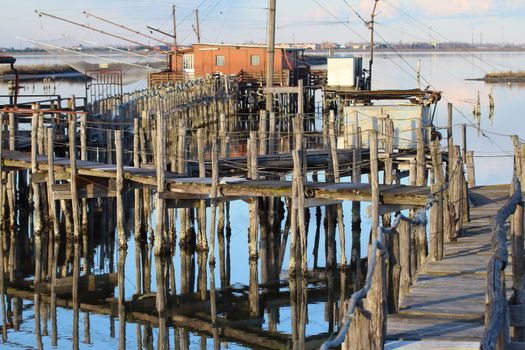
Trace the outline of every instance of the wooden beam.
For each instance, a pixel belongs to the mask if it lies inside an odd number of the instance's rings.
[[[305,208],[309,208],[323,206],[331,205],[342,204],[342,200],[325,199],[319,198],[307,198],[305,202]]]
[[[31,181],[34,183],[44,183],[48,181],[48,172],[46,171],[40,171],[32,175]],[[61,170],[57,171],[58,168],[56,168],[54,174],[55,180],[68,180],[70,179],[70,175],[69,173],[64,171],[60,168],[60,169]],[[13,169],[16,170],[20,170],[18,169]]]
[[[302,88],[296,87],[264,87],[263,89],[263,93],[266,94],[270,94],[268,93],[275,94],[286,94],[288,93],[297,94],[301,93]]]
[[[403,210],[414,209],[414,210],[419,208],[420,206],[413,205],[407,204],[381,204],[379,207],[379,215],[383,215],[398,212]],[[367,216],[371,218],[371,206],[367,206]]]
[[[100,198],[115,197],[116,195],[115,186],[105,187],[101,187],[97,185],[93,184],[89,184],[81,187],[77,187],[78,198],[82,199],[85,198]],[[72,199],[71,192],[69,184],[56,184],[52,186],[55,201],[56,200],[65,200]]]

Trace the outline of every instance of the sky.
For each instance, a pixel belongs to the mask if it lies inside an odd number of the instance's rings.
[[[43,41],[63,40],[67,36],[85,44],[92,43],[103,45],[129,45],[130,43],[53,19],[37,16],[35,10],[43,11],[104,30],[147,45],[155,45],[172,39],[157,33],[151,34],[145,26],[149,25],[172,33],[171,7],[176,4],[177,20],[177,34],[179,44],[190,44],[197,41],[192,27],[195,22],[194,9],[199,7],[201,36],[203,42],[266,42],[267,0],[178,0],[174,1],[150,0],[0,0],[4,4],[0,16],[0,47],[10,47],[21,48],[34,45],[19,38]],[[481,43],[525,43],[525,0],[380,0],[378,4],[377,27],[378,41],[401,42],[456,41]],[[369,34],[363,23],[353,10],[368,20],[375,0],[277,0],[277,42],[364,42],[368,40]],[[84,15],[83,10],[130,27],[135,30],[156,37],[159,41],[140,36]]]

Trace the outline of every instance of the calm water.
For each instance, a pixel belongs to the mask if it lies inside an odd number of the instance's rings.
[[[525,135],[525,123],[521,122],[522,104],[525,99],[525,87],[520,85],[490,84],[464,79],[481,77],[487,72],[497,70],[525,70],[525,53],[490,53],[462,54],[442,53],[404,54],[400,57],[394,54],[381,53],[375,58],[374,75],[374,89],[386,88],[403,89],[417,86],[415,69],[418,58],[421,59],[422,88],[429,86],[444,93],[437,107],[435,125],[446,126],[447,102],[451,102],[458,108],[454,113],[454,121],[456,125],[465,123],[469,126],[467,130],[468,148],[475,151],[477,184],[490,184],[510,182],[512,170],[512,156],[511,134]],[[248,205],[241,201],[233,202],[230,214],[231,235],[230,244],[231,273],[229,281],[231,285],[247,285],[250,278],[247,229],[248,224]],[[89,314],[90,343],[83,343],[85,318],[82,312],[80,318],[80,348],[114,349],[119,347],[119,329],[118,320],[93,313]],[[23,348],[31,349],[38,347],[35,325],[34,304],[32,300],[24,300],[20,330],[8,329],[8,343],[0,343],[0,349]],[[118,249],[114,241],[92,243],[92,275],[117,271]],[[264,312],[262,330],[273,328],[281,333],[290,334],[297,318],[288,302],[278,307],[278,321],[274,323],[276,308],[270,308]],[[327,302],[309,302],[307,309],[308,321],[305,327],[306,336],[327,332],[329,325],[327,318]],[[129,301],[137,289],[135,277],[136,252],[132,229],[128,229],[130,236],[125,264],[125,299]],[[58,328],[58,349],[72,349],[73,316],[70,309],[58,308],[57,318]],[[138,345],[137,324],[127,323],[125,327],[127,349],[156,347],[157,329],[140,328],[144,347]],[[170,328],[170,348],[175,348],[176,339],[184,338],[189,341],[188,348],[213,348],[213,339],[196,333],[185,335]],[[84,95],[84,84],[57,82],[53,87],[61,96]],[[472,113],[473,101],[477,99],[478,90],[481,98],[482,114],[480,126],[482,132],[478,132]],[[178,248],[173,260],[177,293],[181,287],[181,258]],[[362,247],[365,254],[370,220],[364,216],[362,226]],[[495,113],[492,121],[488,120],[488,94],[492,89],[495,99]],[[20,58],[20,64],[55,63],[49,58]],[[315,210],[312,209],[308,241],[313,242],[315,234]],[[346,229],[351,227],[351,203],[344,203]],[[42,93],[42,84],[26,84],[26,93]],[[237,343],[222,343],[222,348],[241,349],[246,347]],[[145,80],[125,87],[127,92],[145,86]],[[52,348],[49,336],[42,336],[43,348]],[[324,266],[324,249],[319,250],[319,266]],[[154,340],[150,343],[146,342],[144,335],[150,331]],[[153,265],[151,285],[155,291],[155,269]],[[312,268],[312,250],[309,243],[309,264]],[[350,253],[351,241],[347,239],[347,259]],[[219,267],[215,269],[216,281],[220,280]],[[5,93],[5,84],[0,84],[0,95]],[[288,293],[287,285],[280,287],[280,292]],[[458,130],[455,126],[456,143],[460,142]],[[288,249],[286,249],[284,269],[287,268]],[[321,234],[320,246],[324,248],[324,235]],[[109,232],[114,232],[114,226],[109,225]],[[48,320],[47,327],[50,333],[51,327]],[[132,222],[125,227],[134,227]],[[196,271],[199,266],[193,261]],[[95,232],[103,229],[94,227]],[[327,287],[322,283],[317,287]],[[126,219],[133,220],[130,214]]]

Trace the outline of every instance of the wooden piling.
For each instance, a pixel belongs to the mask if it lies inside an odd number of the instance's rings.
[[[80,225],[79,216],[78,201],[77,184],[76,147],[76,114],[69,114],[69,127],[68,131],[69,141],[69,155],[71,178],[70,182],[71,196],[73,224],[73,231],[75,239],[78,239],[80,235]]]
[[[217,144],[215,136],[212,141],[212,185],[210,197],[211,204],[210,213],[210,255],[209,259],[210,273],[210,305],[211,319],[213,330],[214,349],[220,349],[218,330],[216,326],[217,322],[217,308],[215,278],[215,242],[216,220],[216,207],[217,205],[216,200],[218,192],[219,176],[219,166]]]
[[[259,204],[257,198],[251,198],[249,201],[249,235],[248,239],[249,245],[249,260],[250,268],[249,291],[249,307],[251,316],[257,316],[259,313],[259,297],[258,274],[258,258],[259,254],[258,247],[258,229],[259,225],[258,210],[258,206]],[[255,131],[251,131],[250,134],[248,151],[249,155],[248,174],[251,179],[258,179],[257,134]],[[260,253],[265,255],[265,252]]]
[[[125,218],[124,217],[124,201],[123,197],[124,183],[124,174],[122,138],[122,130],[116,130],[115,133],[116,164],[116,171],[117,175],[116,182],[116,190],[117,196],[116,200],[117,204],[117,229],[119,241],[119,245],[122,250],[126,250],[127,246],[124,227]]]
[[[464,162],[466,162],[467,154],[467,141],[466,124],[462,124],[460,125],[461,141],[462,141],[461,146],[461,156]]]
[[[425,149],[425,145],[423,135],[423,129],[422,120],[418,117],[416,126],[417,148],[417,154],[416,158],[417,166],[416,186],[426,186],[427,181],[426,170]],[[418,270],[424,265],[428,252],[428,245],[426,231],[426,227],[423,225],[418,225],[415,229],[415,234],[417,261]]]
[[[52,127],[47,129],[48,155],[48,175],[47,184],[49,203],[49,215],[53,230],[53,239],[54,245],[52,261],[53,260],[51,271],[51,301],[50,305],[51,311],[51,342],[52,346],[57,346],[57,329],[56,306],[56,293],[55,289],[56,283],[56,273],[58,256],[58,252],[60,244],[60,235],[56,205],[54,198],[52,186],[55,184],[54,167],[54,143],[53,136],[54,130]]]
[[[206,235],[206,205],[204,200],[202,200],[199,207],[197,211],[198,230],[197,241],[197,251],[202,252],[206,252],[208,249],[208,245]],[[206,177],[205,169],[204,154],[205,149],[204,130],[202,129],[197,129],[197,151],[198,159],[199,177],[203,178]]]
[[[524,232],[524,201],[522,200],[516,208],[514,215],[514,222],[511,240],[512,266],[512,283],[513,289],[512,304],[517,305],[525,305],[525,269]],[[522,185],[522,197],[525,189],[524,185],[525,183],[525,144],[521,144],[520,149],[520,157],[516,160],[521,163],[521,171],[519,179]],[[514,341],[519,342],[525,342],[525,327],[519,327],[514,327]]]
[[[334,183],[340,183],[339,159],[338,161],[335,133],[335,114],[333,110],[331,110],[329,116],[329,138],[330,152],[334,175]],[[340,247],[341,261],[341,265],[343,268],[346,267],[345,238],[345,230],[343,218],[343,209],[342,204],[337,204],[336,207],[338,227]]]
[[[353,340],[352,342],[356,348],[363,349],[382,349],[384,345],[386,332],[387,304],[386,305],[387,295],[386,276],[385,255],[383,251],[378,251],[377,261],[372,278],[371,287],[367,294],[365,309],[371,312],[371,317],[363,315],[361,312],[356,312],[355,318],[351,325],[349,336]],[[370,162],[371,171],[370,175],[372,191],[372,197],[371,236],[373,242],[378,238],[379,222],[379,197],[378,174],[377,133],[374,129],[370,135]],[[372,255],[369,248],[369,267]],[[374,245],[371,249],[376,249]]]
[[[475,177],[474,156],[474,151],[468,151],[466,154],[466,162],[468,187],[473,189],[476,185]]]
[[[453,123],[453,107],[452,103],[448,103],[447,105],[448,115],[447,122],[448,120],[447,127],[447,148],[449,159],[447,163],[447,181],[450,181],[449,177],[450,177],[453,169],[453,165],[451,161],[451,154],[453,151],[453,129],[452,131]]]
[[[361,288],[362,271],[361,270],[361,202],[357,201],[352,201],[352,245],[351,262],[355,265],[354,290],[357,290]],[[352,130],[353,134],[353,142],[354,148],[352,154],[352,175],[351,179],[353,184],[361,183],[361,158],[362,136],[360,128],[355,124],[358,118],[356,113]]]
[[[5,342],[7,341],[7,324],[6,319],[5,300],[4,277],[5,279],[4,256],[4,244],[5,240],[6,226],[3,221],[0,225],[0,296],[2,324],[2,341]],[[2,111],[0,114],[0,209],[1,217],[4,218],[4,210],[5,206],[4,199],[4,187],[2,167],[3,132],[4,126],[4,114]]]

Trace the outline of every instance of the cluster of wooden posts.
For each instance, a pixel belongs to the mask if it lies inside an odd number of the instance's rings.
[[[422,220],[402,221],[395,231],[381,238],[380,219],[384,228],[391,226],[391,214],[406,207],[381,205],[379,175],[383,170],[384,184],[391,185],[399,172],[399,154],[394,152],[394,126],[390,120],[384,134],[355,127],[351,163],[341,164],[337,145],[340,125],[334,112],[326,113],[322,134],[311,133],[299,101],[299,113],[290,118],[263,111],[258,115],[258,122],[239,125],[234,97],[214,83],[174,86],[134,93],[117,102],[100,103],[101,120],[74,109],[48,113],[35,104],[31,116],[30,144],[31,196],[33,202],[35,243],[41,242],[45,226],[49,227],[49,236],[60,241],[62,219],[74,243],[73,305],[78,305],[78,281],[80,276],[79,245],[93,202],[91,198],[116,197],[116,225],[121,253],[119,261],[119,320],[125,325],[123,268],[126,251],[124,190],[134,183],[136,240],[141,240],[148,228],[154,240],[157,280],[156,304],[160,331],[160,348],[166,348],[168,296],[176,291],[173,283],[164,283],[173,272],[167,257],[174,253],[178,213],[178,237],[181,250],[195,248],[210,264],[210,314],[213,325],[217,322],[215,274],[215,241],[223,239],[225,203],[219,192],[221,164],[228,160],[232,138],[247,144],[246,160],[237,164],[248,179],[285,180],[288,171],[260,172],[259,157],[289,148],[292,156],[292,195],[287,200],[289,220],[281,234],[282,214],[279,187],[272,198],[263,198],[247,186],[243,195],[249,203],[249,231],[250,280],[258,281],[257,258],[264,255],[261,280],[265,283],[280,279],[288,236],[290,240],[290,258],[288,268],[290,278],[302,278],[308,273],[307,242],[309,206],[326,206],[326,266],[330,269],[337,267],[336,231],[339,235],[341,270],[348,266],[345,249],[346,230],[343,220],[344,213],[341,201],[311,201],[316,196],[306,191],[308,168],[307,137],[320,137],[328,156],[322,168],[315,170],[314,180],[324,170],[327,182],[340,183],[344,174],[351,174],[352,183],[360,183],[362,174],[368,172],[372,196],[372,229],[369,262],[370,269],[362,298],[366,297],[364,310],[358,308],[346,340],[351,346],[380,348],[384,342],[387,311],[394,312],[426,259],[443,259],[443,242],[457,238],[468,219],[467,187],[474,185],[473,156],[452,143],[452,106],[449,107],[449,125],[447,131],[448,158],[442,154],[440,142],[428,131],[429,141],[425,141],[421,121],[416,128],[418,146],[409,163],[410,185],[425,186],[432,181],[429,242]],[[181,198],[166,189],[167,176],[211,178],[212,187],[208,197]],[[2,131],[7,125],[8,136],[0,139],[12,152],[17,149],[16,139],[20,137],[15,111],[2,115]],[[0,186],[1,209],[9,208],[10,224],[15,225],[13,171]],[[360,246],[360,230],[352,227],[351,263],[355,266],[354,290],[362,286]],[[250,309],[253,315],[259,314],[259,285],[250,283]],[[42,280],[41,251],[35,244],[35,283]],[[201,202],[197,209],[176,207],[176,199],[196,199]],[[352,225],[359,227],[361,211],[360,202],[352,202]],[[144,224],[153,213],[151,202],[155,198],[156,228]],[[55,162],[55,155],[68,155],[67,170]],[[370,137],[369,160],[361,146],[363,137]],[[56,267],[48,269],[53,293],[56,279]],[[113,163],[116,176],[106,174],[101,170]],[[318,232],[314,244],[314,266],[317,266]],[[221,284],[225,274],[224,259],[220,257]],[[125,176],[124,167],[130,164],[137,170]],[[206,218],[206,199],[210,205],[210,220]],[[139,185],[153,187],[155,191],[139,190]],[[385,146],[381,153],[378,146],[380,139]],[[284,136],[287,147],[278,146]],[[297,295],[302,296],[305,288],[298,288]],[[261,213],[267,213],[268,220],[261,220]],[[203,299],[207,296],[204,277]],[[218,338],[218,329],[214,328],[213,337]],[[113,112],[108,112],[107,105],[113,105]],[[370,319],[363,310],[371,311]],[[47,164],[40,160],[47,155]],[[372,263],[373,256],[377,256],[377,263]],[[468,176],[466,182],[464,159]]]
[[[486,295],[487,303],[485,313],[485,328],[481,345],[481,349],[525,349],[525,263],[524,240],[524,199],[522,189],[525,182],[525,144],[519,142],[518,136],[514,136],[513,141],[515,150],[514,159],[514,171],[509,202],[498,211],[497,215],[491,220],[492,232],[492,255],[487,268],[487,290]],[[505,271],[508,264],[512,270],[512,296],[508,302],[507,298]],[[509,231],[505,225],[508,218],[510,222],[510,244],[512,261],[509,265],[508,237]]]
[[[430,230],[427,243],[425,211],[412,212],[409,218],[398,213],[395,225],[391,225],[391,212],[397,210],[380,205],[378,185],[378,161],[383,160],[384,182],[388,184],[393,181],[392,162],[392,143],[393,127],[387,118],[384,135],[380,135],[385,146],[382,155],[377,154],[378,135],[373,130],[370,134],[370,183],[372,187],[372,208],[371,212],[372,228],[368,259],[368,272],[364,287],[353,295],[346,303],[346,316],[339,334],[335,339],[324,344],[324,348],[338,346],[345,340],[345,348],[382,348],[385,340],[387,314],[398,310],[400,300],[407,294],[414,279],[429,258],[435,261],[443,260],[443,244],[447,241],[455,241],[461,234],[464,224],[469,220],[468,201],[468,186],[474,186],[473,161],[473,152],[461,152],[461,148],[453,144],[452,129],[452,105],[449,105],[449,124],[447,131],[448,157],[443,155],[441,151],[442,147],[433,130],[427,130],[428,140],[427,147],[423,141],[423,128],[419,121],[416,126],[417,144],[416,157],[410,160],[410,184],[424,186],[431,182],[431,198],[426,209],[430,208]],[[465,129],[462,125],[463,142],[465,146]],[[360,140],[352,140],[352,144],[359,145]],[[470,159],[466,168],[463,159]],[[359,129],[355,128],[356,134],[360,137]],[[428,155],[431,161],[427,161]]]

